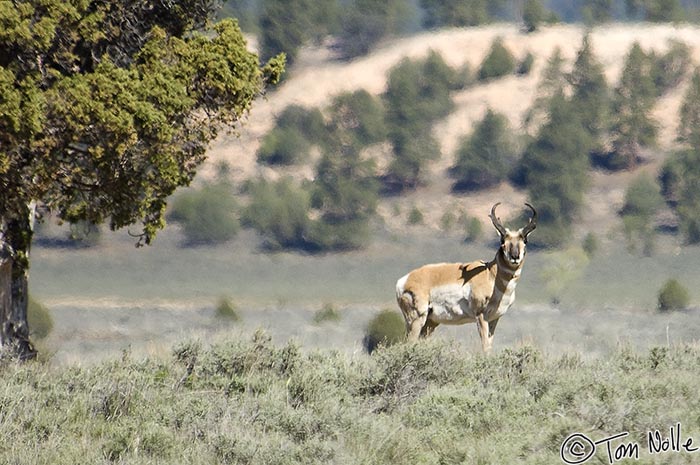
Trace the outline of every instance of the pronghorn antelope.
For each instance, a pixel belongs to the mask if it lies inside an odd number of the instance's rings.
[[[527,225],[515,231],[504,227],[495,212],[500,202],[494,205],[489,216],[500,237],[500,246],[494,259],[490,262],[476,261],[465,263],[451,263],[429,264],[412,271],[398,280],[396,286],[397,300],[406,321],[408,339],[413,340],[430,335],[439,324],[455,325],[476,322],[483,350],[490,351],[496,326],[500,317],[504,315],[514,301],[514,292],[522,270],[528,236],[536,228],[537,212],[529,203],[524,204],[533,212]]]

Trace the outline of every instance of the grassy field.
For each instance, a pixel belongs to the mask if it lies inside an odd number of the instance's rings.
[[[194,336],[206,339],[215,335],[247,335],[261,327],[280,344],[294,338],[304,347],[334,349],[349,353],[360,350],[365,327],[370,318],[382,308],[396,308],[394,289],[396,279],[414,267],[429,262],[458,261],[492,257],[495,252],[492,243],[464,244],[458,237],[446,235],[426,236],[380,237],[365,251],[313,256],[290,253],[267,254],[256,250],[254,238],[245,235],[222,247],[180,248],[177,230],[166,230],[153,246],[136,250],[128,237],[111,237],[93,249],[67,249],[39,246],[34,249],[30,286],[32,294],[50,307],[56,326],[44,349],[60,364],[93,362],[130,348],[135,354],[162,355],[176,342]],[[597,256],[570,269],[567,252],[530,251],[514,306],[499,326],[495,344],[498,349],[525,342],[554,354],[561,350],[579,350],[586,356],[606,355],[621,343],[644,350],[655,344],[692,343],[700,332],[698,313],[700,270],[700,247],[679,248],[662,236],[656,255],[644,258],[604,243]],[[655,311],[657,293],[664,280],[675,276],[690,290],[693,309],[664,315]],[[473,325],[438,329],[437,336],[450,338],[471,349],[478,349],[478,337]],[[214,317],[216,301],[224,295],[238,306],[242,322],[224,325]],[[325,305],[336,307],[343,318],[335,324],[314,324],[314,313]],[[554,293],[552,281],[561,282]],[[555,278],[544,272],[553,268]]]
[[[574,352],[547,355],[528,345],[503,350],[487,357],[442,340],[400,345],[377,351],[371,356],[361,353],[350,355],[331,350],[303,351],[295,344],[276,345],[261,331],[250,339],[223,339],[211,345],[194,341],[177,344],[170,356],[138,359],[126,354],[122,358],[85,367],[52,368],[39,364],[3,364],[0,394],[0,462],[18,465],[191,463],[196,464],[503,464],[562,464],[560,447],[571,434],[582,433],[593,442],[625,432],[629,435],[609,442],[613,454],[620,446],[637,445],[638,459],[618,462],[644,464],[697,464],[697,454],[685,451],[648,452],[649,431],[668,438],[670,428],[680,422],[684,442],[690,437],[700,441],[700,402],[698,394],[700,352],[696,346],[655,347],[642,353],[621,346],[604,359],[584,360]],[[609,463],[605,446],[599,444],[589,463]]]

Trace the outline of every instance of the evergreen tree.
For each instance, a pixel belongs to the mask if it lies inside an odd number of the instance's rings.
[[[654,216],[663,203],[658,186],[650,176],[643,174],[637,177],[628,185],[621,214],[625,233],[630,251],[636,251],[640,246],[645,255],[650,255],[653,250],[655,239],[655,230],[653,222]]]
[[[515,58],[504,44],[502,37],[497,37],[492,43],[489,51],[482,62],[478,74],[479,80],[487,80],[511,74],[515,71]]]
[[[359,148],[385,140],[387,136],[387,130],[384,109],[380,101],[364,90],[341,94],[333,99],[330,110],[332,131],[341,131],[351,139],[348,143]]]
[[[510,130],[506,117],[488,109],[484,117],[476,126],[472,134],[463,140],[458,150],[456,163],[452,168],[452,175],[456,180],[453,188],[457,190],[474,189],[490,187],[506,179],[515,158],[515,147],[510,135]]]
[[[447,115],[453,107],[450,93],[451,87],[449,76],[439,70],[444,67],[436,65],[436,57],[430,54],[427,59],[418,61],[405,59],[389,71],[387,88],[384,98],[386,102],[389,139],[395,156],[390,164],[386,178],[387,185],[394,190],[411,189],[416,187],[422,182],[425,165],[427,161],[437,158],[440,154],[439,144],[432,135],[432,125],[434,121]]]
[[[678,140],[687,143],[691,147],[700,147],[700,68],[696,68],[693,74],[683,102],[681,106],[678,130]]]
[[[644,3],[644,19],[651,22],[675,22],[682,21],[687,17],[681,4],[680,0],[646,0]]]
[[[667,159],[662,168],[660,179],[663,194],[669,204],[673,206],[679,218],[679,229],[685,240],[690,243],[700,243],[700,124],[700,69],[696,69],[694,73],[681,108],[679,131],[679,140],[685,142],[688,146]]]
[[[658,96],[662,95],[666,92],[676,87],[682,82],[686,75],[692,64],[691,49],[686,43],[678,40],[669,40],[668,52],[658,57],[652,52],[650,58],[652,61],[652,73]]]
[[[343,11],[339,35],[338,46],[342,58],[350,59],[367,54],[379,41],[385,37],[402,31],[407,18],[410,14],[409,3],[404,0],[353,0],[348,3]]]
[[[360,248],[368,242],[370,233],[369,226],[375,211],[378,199],[378,186],[374,161],[363,159],[356,146],[342,143],[344,137],[339,135],[340,145],[337,149],[324,153],[317,166],[311,193],[311,206],[320,212],[319,218],[311,223],[308,240],[315,248],[322,250],[339,250]]]
[[[551,98],[562,93],[567,85],[566,74],[563,69],[564,61],[559,47],[556,47],[552,54],[549,58],[546,66],[542,73],[542,77],[537,87],[536,98],[531,108],[526,112],[523,123],[526,129],[530,129],[534,125],[538,125],[545,117]]]
[[[641,148],[655,143],[657,131],[656,123],[650,115],[657,95],[651,71],[651,61],[639,44],[635,42],[625,60],[621,78],[617,88],[614,103],[615,109],[614,113],[616,117],[612,131],[614,152],[610,160],[609,166],[614,169],[625,168],[629,169],[637,165]]]
[[[497,3],[486,0],[420,0],[420,5],[424,11],[423,22],[424,27],[430,29],[451,26],[458,27],[473,26],[485,23],[490,20],[489,3]]]
[[[537,30],[542,22],[546,21],[548,16],[548,12],[541,0],[524,0],[523,11],[523,23],[527,32],[533,32]]]
[[[528,196],[532,204],[537,206],[539,217],[537,242],[549,246],[558,246],[566,242],[570,236],[571,226],[583,201],[583,195],[588,185],[589,160],[588,155],[591,148],[590,135],[582,127],[577,109],[561,92],[550,99],[546,124],[542,126],[536,138],[529,144],[518,166],[528,190]]]
[[[577,54],[572,71],[567,77],[572,88],[572,103],[577,109],[583,126],[589,133],[590,137],[594,144],[594,150],[603,151],[603,136],[608,129],[610,110],[610,97],[603,67],[594,56],[590,43],[590,35],[585,35],[580,49]]]
[[[296,60],[300,48],[308,38],[308,32],[311,27],[307,13],[307,7],[310,0],[263,0],[260,21],[260,33],[259,40],[262,58],[268,58],[284,52],[288,64],[292,65]]]
[[[582,7],[582,15],[585,22],[589,24],[595,24],[608,22],[613,19],[613,0],[584,0]]]
[[[205,157],[206,149],[222,127],[236,123],[251,107],[266,83],[276,82],[282,70],[279,58],[261,69],[258,57],[249,51],[237,23],[228,19],[212,26],[215,2],[200,0],[181,2],[153,2],[142,0],[108,1],[24,1],[0,2],[0,185],[4,186],[0,204],[0,293],[5,296],[0,307],[0,344],[16,351],[20,357],[33,357],[26,320],[29,253],[32,236],[33,207],[38,203],[66,222],[109,223],[112,230],[138,223],[142,229],[139,244],[149,244],[163,225],[167,200],[177,187],[189,184]]]

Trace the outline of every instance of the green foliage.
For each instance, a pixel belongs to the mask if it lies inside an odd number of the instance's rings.
[[[599,249],[599,241],[597,237],[593,232],[589,232],[584,238],[582,244],[582,249],[586,254],[589,259],[593,258],[597,253]]]
[[[511,132],[507,120],[503,115],[496,113],[489,108],[481,121],[477,123],[472,134],[467,137],[463,138],[457,152],[457,162],[451,169],[451,174],[455,179],[454,190],[464,190],[488,188],[506,179],[515,161],[515,146],[510,134]]]
[[[679,229],[684,239],[690,243],[700,243],[700,198],[698,194],[700,182],[700,124],[700,71],[696,70],[687,91],[681,108],[678,139],[689,146],[669,156],[664,163],[659,177],[662,193],[667,202],[674,208],[679,220]]]
[[[282,53],[286,56],[287,64],[292,65],[296,60],[300,48],[309,37],[308,35],[312,25],[307,14],[313,3],[309,0],[263,0],[259,26],[260,30],[259,40],[262,58],[267,59]]]
[[[353,92],[346,92],[335,97],[331,103],[330,110],[331,123],[334,127],[333,130],[342,132],[344,137],[350,138],[349,144],[359,148],[383,141],[387,136],[387,129],[385,121],[385,113],[381,102],[364,89]]]
[[[257,161],[270,165],[294,165],[306,161],[311,147],[309,143],[297,129],[293,128],[283,128],[277,127],[264,136],[257,154]]]
[[[527,128],[536,127],[538,128],[542,121],[546,119],[546,115],[551,99],[563,93],[567,83],[567,76],[563,68],[565,61],[562,55],[560,47],[556,47],[548,60],[537,87],[537,91],[535,100],[532,106],[525,115],[524,122]]]
[[[283,165],[293,165],[307,160],[312,145],[325,143],[328,136],[323,117],[318,109],[311,110],[297,105],[288,105],[277,119],[276,125],[263,139],[257,154],[258,161],[266,164]]]
[[[534,55],[529,51],[522,60],[518,63],[516,71],[517,75],[529,75],[531,71],[534,64],[535,59]]]
[[[503,39],[501,37],[494,39],[488,52],[481,64],[478,73],[479,80],[484,81],[512,74],[515,70],[516,65],[514,56],[503,43]]]
[[[629,184],[625,195],[624,204],[621,212],[625,235],[628,245],[628,249],[633,252],[639,249],[641,244],[641,249],[645,255],[651,255],[655,245],[655,235],[654,216],[663,203],[658,184],[647,175],[641,174]]]
[[[652,22],[674,22],[683,21],[686,17],[685,12],[681,4],[680,0],[645,0],[640,2],[643,6],[644,16],[644,20]]]
[[[667,201],[674,207],[679,220],[679,229],[686,242],[693,244],[700,243],[700,198],[697,187],[700,180],[700,151],[697,149],[681,150],[665,160],[660,177],[662,192]]]
[[[321,250],[343,250],[360,248],[366,245],[370,237],[369,223],[374,215],[378,199],[378,184],[376,180],[376,171],[374,162],[362,158],[357,148],[349,145],[339,147],[337,152],[324,153],[316,168],[316,175],[313,183],[311,197],[312,206],[319,211],[320,217],[315,220],[309,233],[309,241]]]
[[[548,121],[540,130],[537,136],[528,146],[515,171],[518,177],[517,181],[525,185],[528,189],[530,202],[536,206],[539,215],[537,235],[532,239],[536,243],[548,246],[560,246],[569,239],[573,222],[583,201],[583,196],[588,184],[589,159],[588,154],[592,146],[589,133],[583,128],[577,108],[561,94],[550,99],[548,114]]]
[[[651,114],[657,93],[653,78],[651,58],[642,49],[639,43],[635,42],[626,57],[620,81],[616,90],[614,109],[615,119],[612,132],[614,152],[608,166],[613,169],[628,169],[637,165],[639,161],[639,154],[641,147],[653,144],[656,140],[657,126]]]
[[[397,190],[417,187],[422,181],[425,164],[439,156],[440,152],[439,144],[431,134],[431,126],[436,120],[449,114],[454,105],[451,99],[451,90],[457,88],[458,79],[456,73],[448,67],[437,53],[431,52],[424,60],[412,61],[408,59],[403,60],[389,71],[387,87],[384,97],[386,104],[389,139],[392,144],[394,155],[386,176],[386,182]]]
[[[44,339],[49,335],[52,330],[54,325],[53,318],[47,307],[46,307],[36,300],[30,297],[28,302],[27,319],[29,325],[31,329],[31,335],[38,339]]]
[[[283,178],[276,182],[272,182],[261,179],[250,183],[247,188],[251,198],[249,205],[243,210],[242,220],[245,225],[254,229],[263,237],[266,247],[274,250],[282,248],[296,248],[303,249],[308,247],[307,234],[310,228],[309,212],[310,206],[310,200],[309,195],[306,191],[295,186],[291,178]]]
[[[193,189],[183,192],[175,197],[168,215],[168,219],[181,225],[185,240],[188,245],[209,245],[223,243],[235,237],[240,228],[239,219],[235,216],[238,207],[229,185],[223,181],[218,183],[208,184],[197,190]]]
[[[240,312],[237,305],[228,297],[223,296],[218,300],[215,311],[215,317],[220,320],[230,322],[237,322],[241,320]]]
[[[427,340],[417,344],[399,344],[376,350],[372,355],[300,349],[296,344],[275,345],[265,334],[258,333],[250,339],[232,338],[213,345],[186,341],[174,349],[172,359],[116,360],[84,366],[52,367],[35,364],[3,366],[4,399],[0,435],[13,446],[0,452],[4,462],[15,464],[127,463],[134,465],[161,463],[237,463],[277,465],[347,463],[406,465],[452,463],[514,463],[529,465],[556,463],[563,440],[574,431],[586,431],[588,425],[598,425],[601,431],[628,431],[631,438],[646,438],[650,420],[665,419],[682,424],[687,437],[697,437],[698,349],[692,346],[657,347],[640,353],[621,346],[608,357],[587,357],[577,353],[550,355],[528,346],[507,348],[486,357],[451,341]],[[641,449],[640,464],[659,462]],[[607,458],[604,447],[595,454],[603,461]]]
[[[420,5],[424,11],[423,20],[424,27],[430,29],[445,27],[457,27],[474,26],[486,23],[491,20],[491,14],[490,7],[497,7],[496,2],[490,2],[486,0],[420,0]]]
[[[664,202],[660,194],[658,185],[648,174],[641,174],[629,183],[625,194],[624,203],[621,212],[622,215],[631,215],[643,217],[650,220]]]
[[[678,132],[678,137],[679,141],[688,143],[692,148],[700,148],[700,118],[700,68],[696,68],[693,73],[680,110]]]
[[[613,0],[584,0],[582,8],[582,16],[585,23],[589,25],[610,22],[613,18]]]
[[[387,347],[405,340],[405,321],[398,311],[390,309],[384,309],[375,315],[370,321],[367,326],[363,343],[367,352],[371,353],[381,346]]]
[[[658,309],[661,311],[668,311],[684,309],[688,306],[690,299],[688,291],[677,279],[669,279],[664,284],[659,291],[658,296]]]
[[[322,306],[322,308],[315,312],[313,316],[313,322],[318,325],[325,323],[332,323],[340,321],[342,319],[342,315],[338,309],[331,303],[327,303]]]
[[[541,0],[525,0],[523,7],[523,12],[522,16],[525,28],[526,31],[530,33],[536,31],[542,23],[547,19],[548,13],[544,5]]]
[[[481,222],[478,218],[474,217],[470,217],[463,220],[465,227],[465,235],[464,240],[467,242],[474,242],[479,240],[484,236],[483,230],[483,226]]]
[[[652,52],[650,59],[652,60],[652,70],[654,82],[657,90],[657,95],[662,95],[672,89],[677,87],[684,79],[692,65],[691,49],[687,44],[679,40],[670,39],[667,52],[658,57]]]
[[[101,236],[101,231],[99,225],[96,225],[84,220],[80,220],[69,224],[68,239],[77,245],[83,247],[88,247],[95,246],[100,242]]]
[[[540,272],[541,278],[546,284],[546,291],[551,301],[556,304],[559,303],[562,293],[566,287],[579,280],[584,274],[589,261],[589,256],[584,250],[577,248],[571,248],[563,250],[548,253],[542,266]]]
[[[283,61],[278,57],[262,68],[256,55],[247,50],[247,45],[236,23],[228,20],[210,25],[213,3],[206,1],[148,3],[134,0],[123,2],[56,2],[50,6],[37,7],[36,2],[3,3],[0,7],[0,48],[7,51],[0,76],[0,87],[13,89],[3,100],[0,122],[4,152],[15,169],[1,173],[5,189],[0,214],[3,218],[31,200],[39,200],[66,221],[86,220],[96,224],[108,220],[113,230],[139,222],[143,227],[142,243],[149,243],[163,224],[166,201],[176,188],[191,182],[209,144],[222,126],[236,123],[248,110],[265,85],[279,79]]]
[[[572,103],[577,109],[579,116],[593,143],[595,151],[603,151],[603,136],[607,134],[609,127],[609,122],[611,110],[610,105],[610,95],[604,72],[604,68],[595,57],[590,42],[590,38],[587,34],[583,39],[581,47],[578,52],[572,71],[567,77],[572,90]]]
[[[407,221],[409,225],[416,225],[423,224],[424,220],[424,216],[421,210],[417,206],[413,206],[409,213]]]
[[[344,10],[340,28],[338,47],[342,58],[350,59],[367,54],[380,40],[387,36],[401,32],[409,14],[409,3],[401,0],[351,0]]]

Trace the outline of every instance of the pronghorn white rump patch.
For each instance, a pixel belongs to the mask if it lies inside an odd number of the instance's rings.
[[[436,323],[445,324],[461,324],[474,321],[476,316],[473,312],[469,303],[471,292],[471,285],[467,283],[463,285],[457,284],[451,284],[434,287],[430,292],[430,314],[429,319]]]

